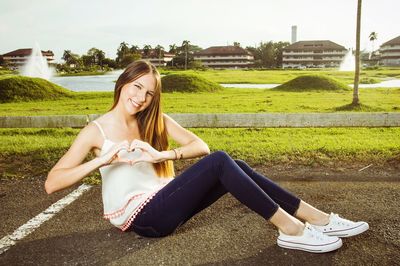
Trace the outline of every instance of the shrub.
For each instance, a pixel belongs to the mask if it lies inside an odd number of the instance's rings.
[[[380,81],[376,79],[372,78],[370,78],[364,77],[366,78],[361,78],[359,82],[359,83],[364,84],[373,84],[380,83]]]

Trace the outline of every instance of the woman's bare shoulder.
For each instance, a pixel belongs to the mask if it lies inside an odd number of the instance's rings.
[[[92,122],[95,121],[100,124],[107,124],[110,120],[114,120],[113,119],[110,113],[111,112],[106,112],[108,113],[105,113],[93,120],[92,121]]]
[[[78,142],[84,142],[94,148],[96,147],[100,147],[101,146],[102,138],[101,133],[95,123],[91,122],[89,122],[79,133],[76,139],[80,141]]]
[[[163,115],[163,119],[165,124],[173,123],[177,123],[175,120],[168,115],[164,113],[161,115]]]
[[[80,132],[77,138],[80,138],[82,142],[83,141],[90,145],[93,148],[101,148],[104,141],[104,138],[101,131],[104,124],[106,124],[109,119],[108,114],[107,112],[106,114],[102,115],[94,120],[88,123]],[[95,124],[97,123],[98,125]],[[99,127],[100,124],[100,129]]]

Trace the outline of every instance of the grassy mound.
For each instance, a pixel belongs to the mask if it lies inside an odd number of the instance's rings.
[[[62,87],[40,78],[34,78],[19,76],[13,76],[1,79],[0,80],[0,102],[3,103],[24,101],[45,100],[52,100],[57,99],[61,97],[67,97],[72,95],[72,92]]]
[[[365,78],[361,78],[359,82],[359,83],[364,84],[375,84],[380,83],[380,81],[374,78],[370,78],[366,77]]]
[[[281,85],[274,88],[274,90],[295,91],[311,91],[320,90],[329,91],[348,90],[352,89],[348,85],[342,82],[330,77],[322,75],[303,75],[305,76],[300,76],[289,81]]]
[[[360,103],[358,104],[349,103],[351,104],[348,104],[334,108],[335,111],[350,111],[369,112],[380,112],[384,111],[384,109],[377,107],[375,107]]]
[[[13,74],[17,74],[17,73],[16,71],[8,70],[9,69],[4,69],[0,67],[0,76],[5,75]]]
[[[212,82],[200,76],[193,74],[184,74],[181,73],[177,74],[172,74],[162,77],[162,88],[164,92],[174,92],[172,91],[181,92],[211,92],[220,90],[223,88],[218,83]]]

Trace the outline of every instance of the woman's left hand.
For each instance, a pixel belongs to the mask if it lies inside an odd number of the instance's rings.
[[[130,150],[132,151],[136,149],[140,149],[142,151],[141,156],[135,159],[131,160],[131,165],[132,165],[139,162],[146,162],[155,163],[162,162],[164,159],[162,153],[153,148],[149,143],[139,140],[135,139],[130,145]]]

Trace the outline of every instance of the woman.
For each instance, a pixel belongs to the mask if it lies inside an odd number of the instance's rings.
[[[128,66],[118,79],[115,86],[114,103],[111,110],[83,128],[68,151],[49,172],[44,188],[49,194],[75,184],[94,170],[99,169],[102,177],[102,194],[104,209],[104,218],[123,231],[133,231],[145,237],[162,237],[173,233],[175,229],[228,192],[248,207],[276,226],[279,230],[278,245],[285,248],[298,249],[310,252],[327,252],[340,248],[342,244],[341,238],[360,234],[368,229],[368,223],[348,221],[333,213],[329,215],[313,207],[250,168],[245,162],[233,159],[224,152],[220,151],[211,154],[206,143],[162,112],[160,107],[161,87],[160,75],[153,65],[145,61],[136,61]],[[172,161],[180,159],[194,158],[207,155],[175,178]],[[168,149],[168,135],[181,146],[172,150]],[[84,163],[84,159],[92,150],[97,157]]]

